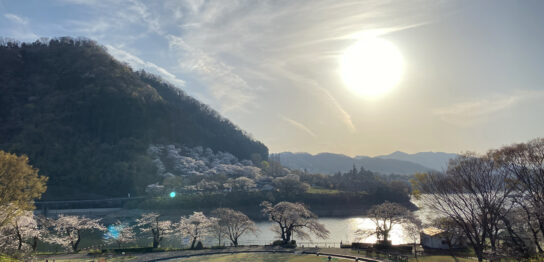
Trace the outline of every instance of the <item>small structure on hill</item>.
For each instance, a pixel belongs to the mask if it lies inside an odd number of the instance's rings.
[[[427,227],[429,228],[424,228],[420,234],[420,240],[421,244],[424,248],[441,249],[449,249],[462,248],[466,247],[466,243],[463,238],[459,237],[452,236],[445,231],[434,227]]]

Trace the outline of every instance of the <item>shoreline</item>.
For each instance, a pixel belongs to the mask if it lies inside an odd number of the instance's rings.
[[[132,218],[139,217],[142,213],[153,212],[158,213],[166,219],[175,220],[182,216],[190,215],[194,212],[203,212],[208,215],[212,210],[222,207],[195,208],[189,209],[185,208],[175,209],[154,209],[132,208],[95,208],[73,209],[52,209],[47,211],[47,216],[53,216],[61,214],[66,215],[81,215],[89,217],[95,217],[102,218],[106,222],[111,221],[112,223],[118,219],[123,218]],[[337,208],[336,206],[332,207],[326,206],[319,206],[315,207],[309,206],[310,210],[320,218],[345,218],[366,216],[366,212],[372,206],[364,205],[351,205],[347,207]],[[242,212],[255,222],[262,222],[269,220],[261,214],[260,207],[228,207]],[[401,204],[414,211],[418,209],[412,202]],[[43,214],[41,210],[35,210],[35,214]]]

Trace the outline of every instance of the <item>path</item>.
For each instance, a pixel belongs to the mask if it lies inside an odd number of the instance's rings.
[[[330,248],[306,248],[286,249],[278,247],[262,246],[246,246],[244,247],[230,247],[223,249],[186,250],[178,251],[155,252],[140,254],[127,254],[134,258],[129,260],[136,262],[146,262],[151,261],[156,262],[174,259],[198,256],[221,254],[250,253],[282,253],[305,254],[315,254],[319,253],[320,256],[328,256],[350,260],[355,260],[371,262],[383,262],[380,260],[365,257],[361,255],[351,254],[350,249]],[[77,254],[54,255],[50,256],[39,256],[39,261],[45,261],[46,259],[50,261],[55,260],[84,259],[93,259],[93,257],[83,253]]]

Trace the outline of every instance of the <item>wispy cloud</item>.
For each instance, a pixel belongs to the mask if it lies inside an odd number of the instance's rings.
[[[14,14],[9,13],[5,13],[7,14],[4,14],[4,17],[14,23],[15,23],[19,24],[24,25],[28,24],[28,19]]]
[[[106,45],[108,52],[117,59],[124,62],[128,63],[132,67],[138,69],[144,69],[149,72],[158,74],[166,80],[180,87],[185,86],[185,81],[177,78],[176,76],[165,69],[155,64],[150,62],[144,61],[136,56],[129,53],[125,51],[114,47],[110,45]]]
[[[439,117],[444,121],[454,124],[464,126],[470,125],[477,122],[479,123],[488,119],[489,117],[511,108],[526,100],[542,97],[544,92],[523,92],[521,93],[506,95],[497,95],[491,98],[459,103],[448,106],[435,109],[433,113]]]
[[[3,15],[5,19],[10,21],[12,23],[8,23],[7,31],[3,32],[3,36],[13,38],[22,41],[35,41],[38,37],[31,29],[31,24],[29,19],[20,15],[9,13]]]
[[[282,115],[280,115],[280,118],[294,127],[306,133],[312,137],[315,138],[317,138],[317,136],[314,132],[304,125],[303,124],[292,119]]]
[[[350,113],[349,115],[334,97],[333,97],[329,91],[323,88],[321,90],[329,99],[333,105],[338,111],[340,115],[340,117],[347,127],[350,132],[352,133],[356,132],[356,129],[354,125]]]
[[[179,69],[184,72],[195,74],[200,77],[210,91],[210,94],[214,97],[216,101],[220,101],[220,105],[219,112],[226,113],[233,110],[244,110],[245,106],[252,101],[253,97],[252,90],[246,81],[239,75],[235,73],[233,67],[215,58],[198,48],[188,44],[180,37],[169,35],[168,37],[170,49],[181,57],[178,60]]]

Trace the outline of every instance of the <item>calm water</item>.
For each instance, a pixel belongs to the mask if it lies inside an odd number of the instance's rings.
[[[328,242],[337,244],[341,242],[345,243],[358,242],[374,243],[376,240],[376,236],[366,236],[366,237],[356,234],[356,230],[371,230],[375,229],[375,225],[369,218],[359,217],[355,217],[351,218],[320,218],[319,222],[324,224],[326,228],[330,231],[329,239],[318,239],[313,236],[311,240],[305,240],[294,238],[298,242],[304,242],[319,243]],[[258,236],[249,235],[244,237],[243,242],[249,244],[253,242],[260,243],[264,241],[270,242],[277,239],[277,235],[271,228],[275,225],[270,222],[261,222],[256,224],[260,232],[258,232]],[[390,234],[390,238],[394,244],[401,244],[410,242],[409,236],[405,236],[402,225],[395,225]]]
[[[319,218],[319,222],[324,224],[326,228],[330,231],[329,239],[319,239],[312,235],[310,240],[304,239],[298,239],[296,235],[294,238],[299,245],[313,246],[317,245],[322,246],[339,246],[340,242],[345,243],[357,242],[372,243],[376,243],[376,235],[367,236],[363,236],[356,234],[356,230],[374,230],[376,225],[368,218],[362,217],[340,218]],[[271,222],[257,222],[258,231],[256,235],[249,234],[242,237],[239,242],[240,244],[247,245],[253,244],[258,245],[268,244],[280,237],[271,229],[276,225]],[[402,225],[394,225],[389,237],[393,244],[405,244],[413,241],[409,235],[404,230]],[[434,215],[432,215],[424,209],[420,209],[414,213],[424,222]],[[168,245],[178,246],[180,245],[190,245],[189,240],[171,239],[167,239]],[[217,239],[206,239],[205,243],[209,245],[218,245]],[[420,203],[413,199],[412,202],[418,207]],[[225,238],[227,245],[229,242]]]
[[[298,239],[296,235],[294,238],[299,245],[312,246],[325,246],[338,247],[340,242],[345,243],[358,242],[373,243],[377,240],[374,235],[364,237],[355,233],[358,229],[369,230],[376,229],[373,223],[369,218],[359,217],[352,218],[320,218],[319,222],[324,224],[330,232],[329,238],[325,239],[319,239],[312,235],[310,240],[306,239]],[[239,243],[243,245],[263,245],[268,244],[278,239],[278,235],[272,229],[274,225],[272,222],[257,222],[258,231],[256,235],[250,234],[245,235],[240,239]],[[395,225],[390,233],[390,238],[393,244],[403,244],[412,242],[409,236],[405,234],[402,225]],[[190,246],[190,239],[182,239],[178,238],[168,238],[163,242],[163,246],[179,247],[180,245],[185,246]],[[204,241],[205,245],[218,245],[218,240],[214,238],[206,238]],[[228,239],[224,239],[225,242],[227,246],[229,243]]]

